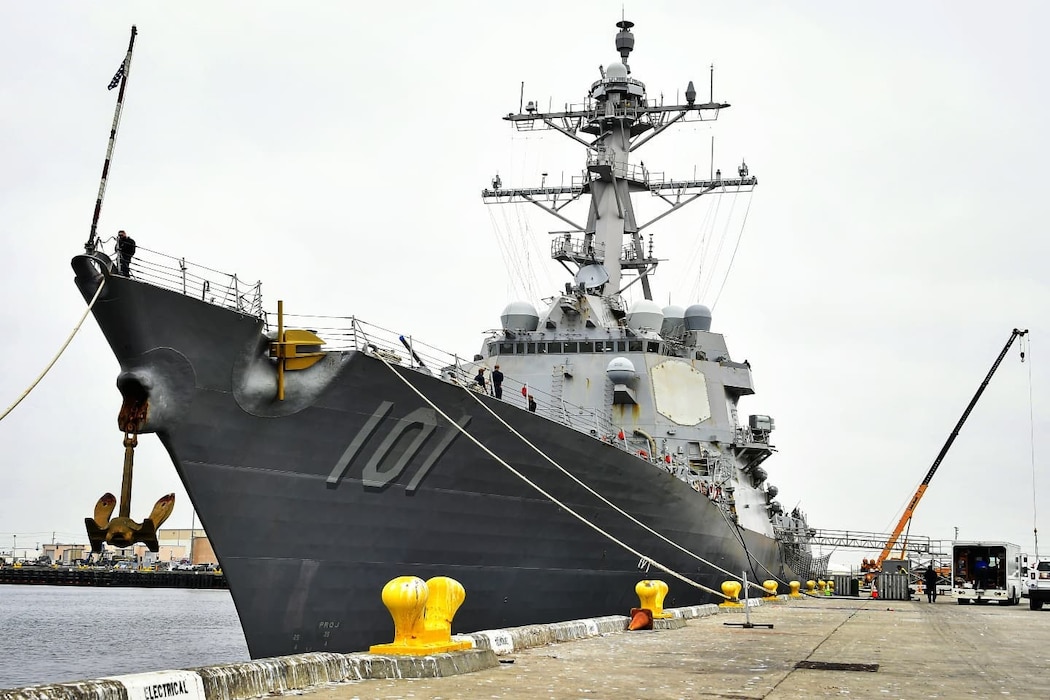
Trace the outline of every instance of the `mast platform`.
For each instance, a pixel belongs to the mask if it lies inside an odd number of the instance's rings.
[[[664,173],[644,173],[640,167],[633,165],[623,169],[623,173],[617,178],[626,180],[633,189],[647,190],[655,196],[662,196],[666,194],[683,195],[703,194],[717,190],[727,193],[748,192],[757,185],[757,176],[726,178],[675,180],[664,178]],[[535,202],[568,203],[590,192],[590,184],[601,177],[574,176],[570,185],[546,186],[527,188],[515,188],[483,189],[482,196],[486,204],[497,204]]]

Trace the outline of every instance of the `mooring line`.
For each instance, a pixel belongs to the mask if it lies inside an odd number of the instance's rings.
[[[742,581],[742,577],[718,566],[675,542],[636,518],[603,496],[566,469],[508,423],[491,408],[482,402],[473,390],[466,386],[461,387],[480,405],[511,432],[557,469],[614,510],[657,537],[677,549],[706,565],[738,581]],[[757,589],[765,590],[755,582],[749,581],[749,585]]]
[[[61,347],[58,352],[40,374],[12,405],[7,408],[0,416],[0,420],[6,418],[28,395],[39,383],[55,364],[67,348],[87,317],[98,298],[105,284],[105,279],[104,275],[101,279],[99,286],[83,314]]]
[[[661,563],[641,553],[591,522],[525,476],[483,444],[455,421],[416,387],[382,356],[373,354],[385,365],[407,386],[434,410],[471,441],[505,468],[563,510],[584,524],[630,553],[649,563],[667,574],[692,586],[723,598],[729,598],[724,594],[692,580]]]

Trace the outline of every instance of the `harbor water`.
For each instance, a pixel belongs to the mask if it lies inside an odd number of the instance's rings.
[[[0,689],[47,683],[72,681],[104,676],[245,661],[250,658],[229,591],[152,588],[120,588],[0,585]]]

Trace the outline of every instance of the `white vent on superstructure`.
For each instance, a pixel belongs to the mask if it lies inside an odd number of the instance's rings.
[[[711,327],[712,317],[712,313],[710,309],[704,305],[700,304],[695,304],[690,306],[685,310],[684,319],[686,329],[690,331],[709,331]]]
[[[606,372],[607,376],[613,385],[613,403],[619,405],[634,405],[638,403],[635,391],[628,386],[636,380],[637,375],[633,363],[626,357],[615,357],[609,362]]]
[[[615,385],[624,385],[631,384],[636,378],[636,371],[634,365],[628,358],[622,357],[615,357],[609,362],[606,372],[608,379]]]
[[[539,323],[539,316],[534,306],[528,302],[518,301],[507,304],[500,317],[503,330],[520,331],[536,331]]]
[[[634,303],[626,318],[628,327],[635,331],[644,330],[660,331],[664,318],[663,313],[658,304],[650,300],[643,299]]]
[[[685,323],[684,321],[685,311],[682,307],[675,305],[670,305],[663,308],[662,311],[664,317],[660,331],[661,335],[668,336],[679,336],[685,329]]]

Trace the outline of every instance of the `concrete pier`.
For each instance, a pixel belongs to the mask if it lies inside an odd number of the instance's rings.
[[[824,697],[881,698],[933,698],[1050,697],[1050,611],[1031,612],[1026,606],[958,606],[953,599],[942,597],[937,602],[862,600],[831,597],[752,608],[751,623],[773,623],[773,629],[730,627],[723,623],[744,621],[742,612],[690,619],[683,629],[617,633],[526,649],[501,656],[499,668],[438,679],[362,681],[310,691],[306,700],[351,700],[355,698],[411,698],[415,700],[476,697],[497,700],[541,700],[547,698],[760,698],[778,700]]]
[[[1050,611],[1030,611],[1027,606],[958,606],[953,598],[943,597],[936,603],[831,597],[765,602],[750,609],[750,628],[743,609],[725,610],[712,605],[673,610],[685,623],[683,627],[627,632],[625,615],[481,632],[463,637],[474,640],[475,650],[420,658],[318,653],[180,671],[170,671],[0,692],[0,700],[88,699],[95,700],[236,700],[285,694],[307,695],[309,700],[484,698],[499,700],[542,700],[546,698],[764,698],[773,699],[831,697],[873,698],[1050,697]]]

